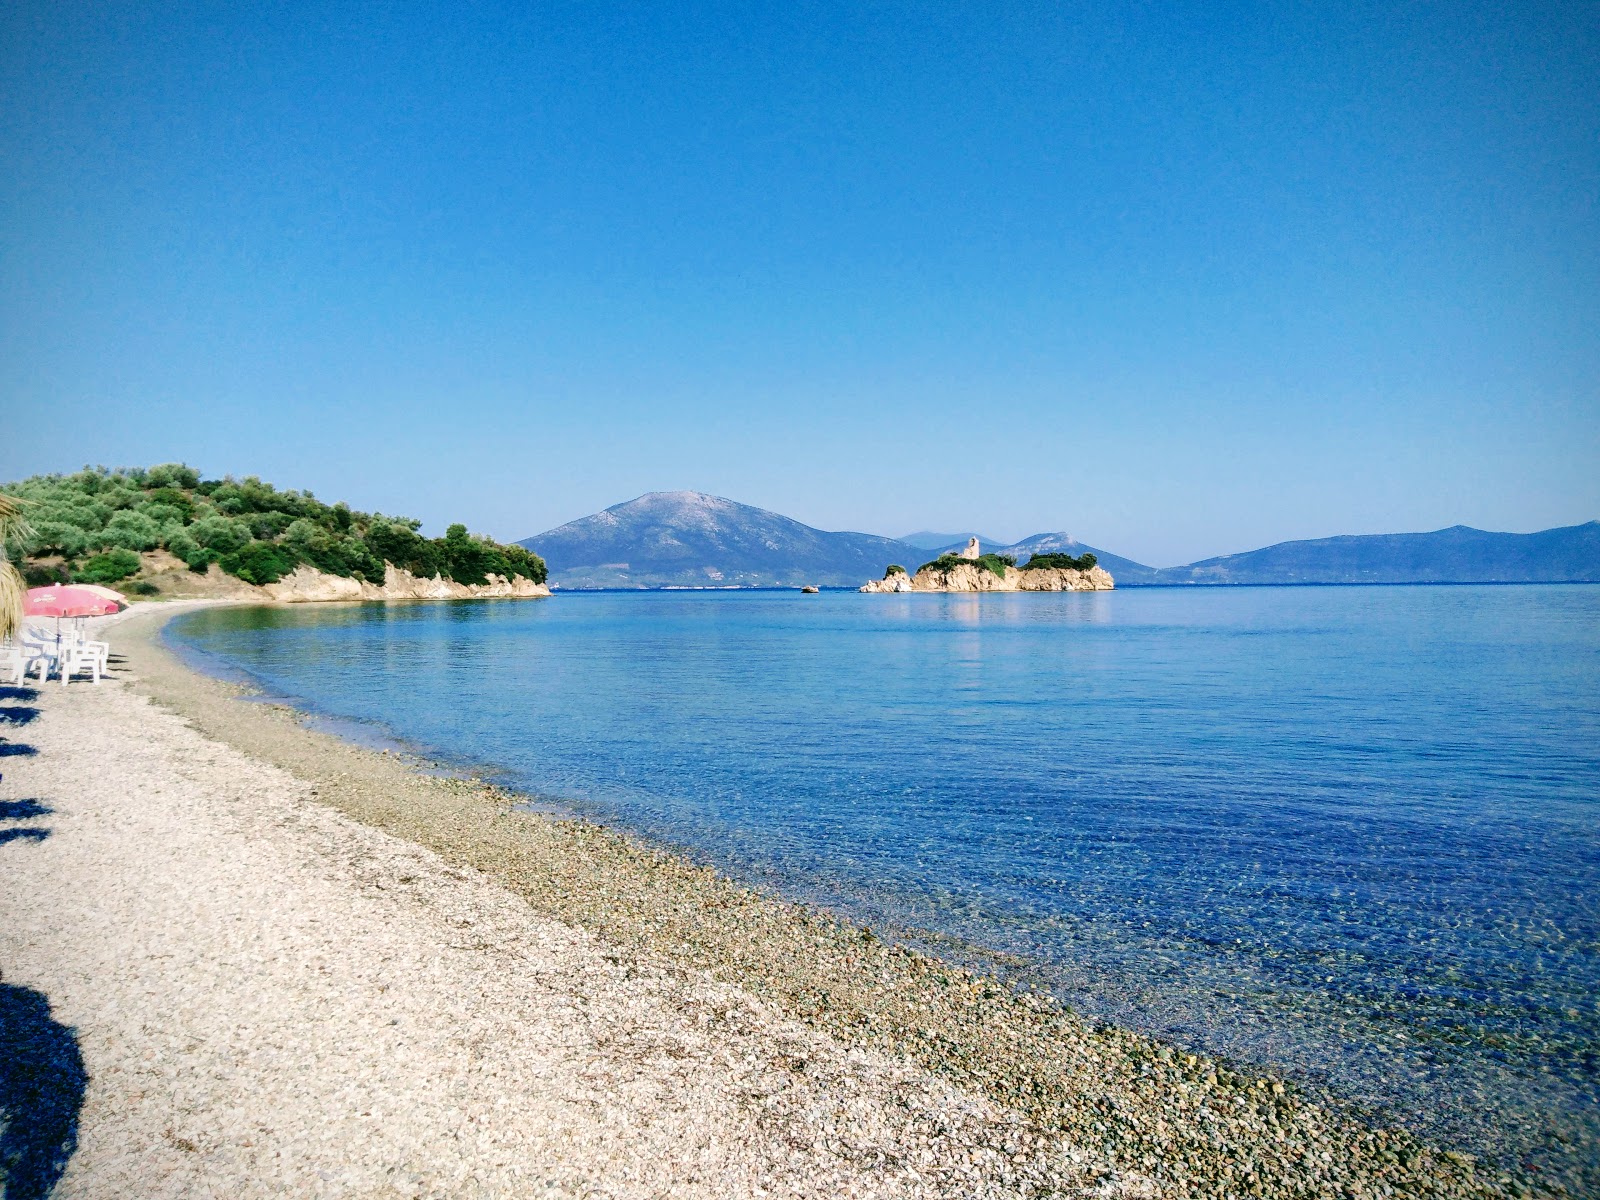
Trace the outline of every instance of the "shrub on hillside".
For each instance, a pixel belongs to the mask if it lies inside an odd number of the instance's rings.
[[[297,566],[298,562],[293,552],[282,546],[263,541],[253,541],[237,551],[220,558],[220,565],[225,572],[252,584],[263,585],[277,582]]]
[[[140,566],[140,560],[137,554],[127,549],[117,548],[89,557],[73,575],[73,580],[80,583],[107,584],[123,579],[137,572]]]
[[[70,582],[70,572],[62,564],[46,565],[35,564],[27,566],[23,569],[24,582],[31,588]]]
[[[145,504],[135,511],[164,527],[172,526],[181,527],[190,519],[192,509],[187,506],[182,506],[170,503],[152,501]]]
[[[101,536],[107,545],[138,551],[153,549],[162,543],[162,526],[145,512],[133,510],[123,510],[114,513],[106,524]]]
[[[200,479],[197,471],[182,463],[167,463],[155,466],[145,472],[144,487],[148,489],[192,489],[198,486]]]
[[[520,546],[498,544],[487,538],[468,534],[465,524],[451,525],[440,545],[448,573],[458,582],[470,584],[483,584],[491,574],[506,578],[520,575],[540,583],[545,581],[546,569],[542,559]]]
[[[23,557],[62,556],[69,574],[86,556],[116,549],[134,551],[163,546],[199,573],[217,561],[252,582],[277,577],[302,561],[335,575],[381,582],[386,561],[422,577],[440,576],[478,584],[491,575],[546,581],[545,562],[519,545],[503,545],[454,525],[443,539],[423,538],[416,520],[355,511],[345,504],[326,505],[306,491],[281,491],[255,477],[202,480],[195,469],[171,462],[146,469],[85,468],[76,474],[36,476],[8,487],[29,505],[31,534],[18,545]]]
[[[380,582],[383,577],[382,561],[374,559],[367,546],[358,538],[340,534],[337,530],[323,527],[306,518],[298,518],[287,526],[281,544],[293,552],[296,557],[325,573]]]
[[[204,572],[211,561],[215,561],[217,556],[204,550],[187,531],[180,530],[167,538],[164,544],[168,551],[185,562],[193,571]]]
[[[148,492],[144,508],[148,514],[158,506],[178,510],[178,518],[186,522],[192,519],[194,504],[184,492],[174,487],[162,487]]]
[[[29,552],[36,556],[59,554],[68,558],[74,558],[84,553],[88,546],[90,535],[76,525],[56,520],[37,520],[31,523],[32,536],[27,545]]]
[[[423,538],[416,532],[417,522],[402,518],[375,517],[370,523],[364,539],[370,553],[380,563],[385,561],[420,577],[429,578],[443,571],[444,561],[435,543]]]
[[[221,556],[236,552],[253,540],[250,529],[245,523],[217,514],[210,514],[194,522],[186,531],[196,544]]]

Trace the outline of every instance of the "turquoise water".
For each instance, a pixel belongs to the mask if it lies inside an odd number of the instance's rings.
[[[1584,1192],[1600,1188],[1600,586],[1150,589],[1095,594],[873,596],[768,592],[564,594],[547,601],[199,611],[172,624],[175,640],[299,703],[459,764],[486,767],[544,801],[641,832],[759,885],[1047,986],[1080,1011],[1284,1072],[1464,1148],[1539,1167]]]

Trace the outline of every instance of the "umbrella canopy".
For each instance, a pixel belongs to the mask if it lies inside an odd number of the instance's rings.
[[[27,616],[68,617],[98,616],[118,612],[123,605],[117,600],[98,594],[98,590],[86,585],[55,585],[32,589],[25,595],[24,612]]]
[[[71,586],[75,589],[90,592],[106,599],[114,601],[121,607],[126,607],[129,603],[128,599],[122,594],[108,587],[92,584],[75,584]]]

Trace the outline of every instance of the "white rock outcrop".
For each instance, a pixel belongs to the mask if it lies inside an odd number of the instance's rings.
[[[886,572],[883,579],[871,582],[859,588],[858,591],[868,593],[909,592],[915,590],[910,576],[901,568]]]
[[[453,599],[503,597],[528,598],[550,596],[550,588],[518,575],[509,579],[490,574],[482,585],[464,584],[438,576],[425,579],[387,563],[383,585],[328,574],[303,564],[276,583],[265,585],[261,590],[273,600],[283,603],[374,601],[397,599]]]
[[[1112,590],[1114,586],[1113,576],[1098,566],[1083,571],[1061,568],[1040,568],[1031,570],[1009,567],[1002,576],[975,562],[963,561],[941,567],[930,564],[911,577],[897,572],[861,587],[859,591],[867,593],[914,592],[1089,591]]]
[[[1043,568],[1031,570],[1021,570],[1014,568],[1008,571],[1008,577],[1014,574],[1019,577],[1018,590],[1027,591],[1087,591],[1114,590],[1114,578],[1101,567],[1096,566],[1086,571],[1060,568]]]
[[[383,589],[371,584],[351,578],[330,575],[303,564],[275,583],[263,585],[262,590],[272,599],[287,603],[374,600],[383,599]]]

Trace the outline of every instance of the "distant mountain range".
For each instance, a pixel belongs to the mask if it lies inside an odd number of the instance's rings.
[[[1345,536],[1283,543],[1248,552],[1214,558],[1157,572],[1160,583],[1207,584],[1245,584],[1455,582],[1600,582],[1600,520],[1583,524],[1526,534],[1487,532],[1460,525],[1429,533]]]
[[[548,563],[551,583],[562,588],[691,586],[698,587],[848,586],[881,577],[890,562],[916,567],[920,551],[894,539],[866,534],[823,532],[769,511],[696,492],[654,492],[520,542]]]
[[[880,577],[891,562],[912,569],[978,535],[985,551],[1015,555],[1021,563],[1035,552],[1093,553],[1121,586],[1172,585],[1451,582],[1600,582],[1600,521],[1528,534],[1493,533],[1459,526],[1430,533],[1348,536],[1286,543],[1170,568],[1153,568],[1085,544],[1065,533],[1041,533],[1008,545],[995,545],[979,535],[920,532],[897,540],[863,533],[822,531],[768,511],[699,492],[654,492],[519,542],[546,559],[553,587],[596,588],[854,586]]]

